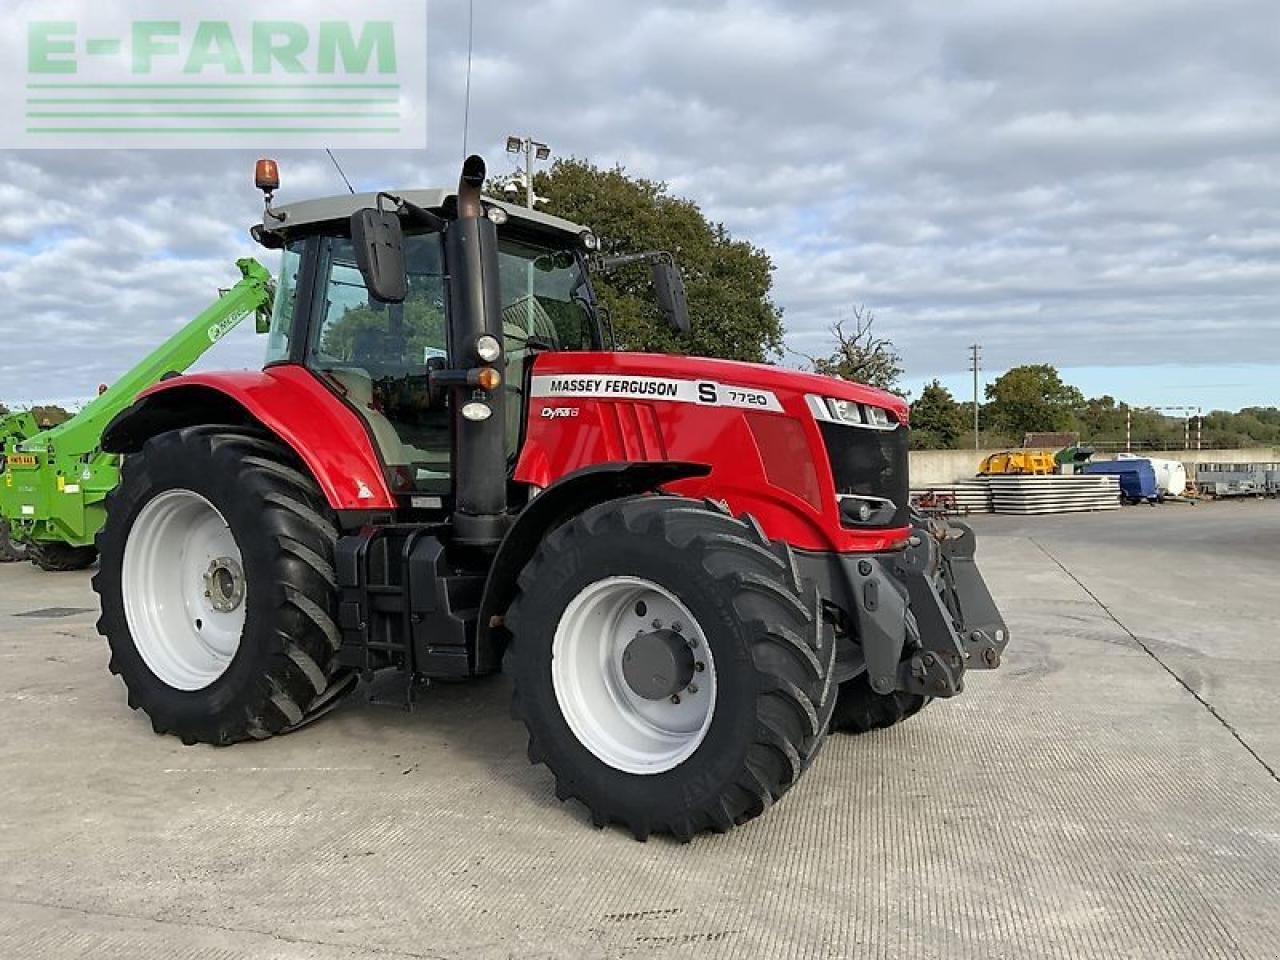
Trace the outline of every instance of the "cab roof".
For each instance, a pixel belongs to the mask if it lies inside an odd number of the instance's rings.
[[[262,229],[270,232],[287,234],[311,226],[348,220],[358,210],[377,206],[377,193],[358,193],[304,200],[273,208],[285,219],[262,224]],[[487,196],[483,198],[486,207],[498,207],[506,211],[513,224],[525,224],[538,229],[562,232],[575,238],[589,228],[543,212]],[[439,212],[447,207],[451,208],[456,200],[456,191],[436,188],[427,189],[390,190],[386,192],[429,210]]]

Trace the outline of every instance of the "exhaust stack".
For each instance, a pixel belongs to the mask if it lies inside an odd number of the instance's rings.
[[[458,187],[455,219],[445,235],[449,275],[451,365],[457,370],[491,366],[500,374],[505,374],[505,359],[502,355],[486,364],[476,353],[477,340],[486,334],[503,343],[496,225],[486,216],[480,192],[486,176],[483,158],[473,154],[464,161]],[[493,391],[470,386],[455,386],[451,400],[453,415],[455,497],[454,542],[482,549],[495,549],[507,531],[507,461],[505,447],[505,389],[500,383]],[[464,404],[474,413],[477,403],[487,406],[490,412],[482,419],[462,416]]]

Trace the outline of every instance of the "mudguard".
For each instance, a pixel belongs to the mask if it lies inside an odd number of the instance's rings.
[[[142,392],[132,406],[115,417],[103,433],[103,449],[118,453],[136,453],[149,438],[164,431],[201,424],[257,425],[273,434],[293,450],[308,467],[335,511],[392,510],[396,505],[385,478],[383,468],[363,420],[313,374],[299,365],[281,364],[257,371],[190,374],[165,380]]]

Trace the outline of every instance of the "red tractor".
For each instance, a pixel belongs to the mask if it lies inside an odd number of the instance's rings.
[[[677,330],[689,329],[682,279],[668,254],[604,258],[591,231],[555,217],[481,197],[484,162],[468,158],[457,190],[344,196],[273,208],[274,164],[258,165],[267,210],[253,237],[283,254],[265,367],[259,372],[189,374],[159,382],[108,426],[103,447],[127,456],[100,538],[99,625],[132,705],[185,743],[226,744],[288,732],[323,714],[361,681],[387,669],[402,672],[408,685],[508,670],[532,759],[551,768],[560,798],[579,798],[598,825],[620,823],[638,837],[726,830],[760,814],[801,777],[830,727],[856,732],[887,726],[961,690],[966,668],[998,666],[1007,630],[975,565],[972,531],[915,516],[909,507],[907,408],[900,398],[860,385],[775,367],[688,357],[614,352],[608,320],[592,293],[591,270],[650,262],[658,304]]]

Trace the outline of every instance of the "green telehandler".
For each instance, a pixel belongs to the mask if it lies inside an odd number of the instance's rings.
[[[266,333],[274,290],[271,274],[253,258],[237,260],[242,278],[229,290],[70,419],[54,427],[43,430],[28,411],[0,417],[0,562],[29,559],[42,569],[52,571],[84,569],[94,562],[97,555],[94,539],[105,519],[105,498],[119,481],[119,456],[101,450],[101,435],[112,419],[131,404],[142,390],[169,376],[181,373],[250,314],[256,314],[258,333]]]

